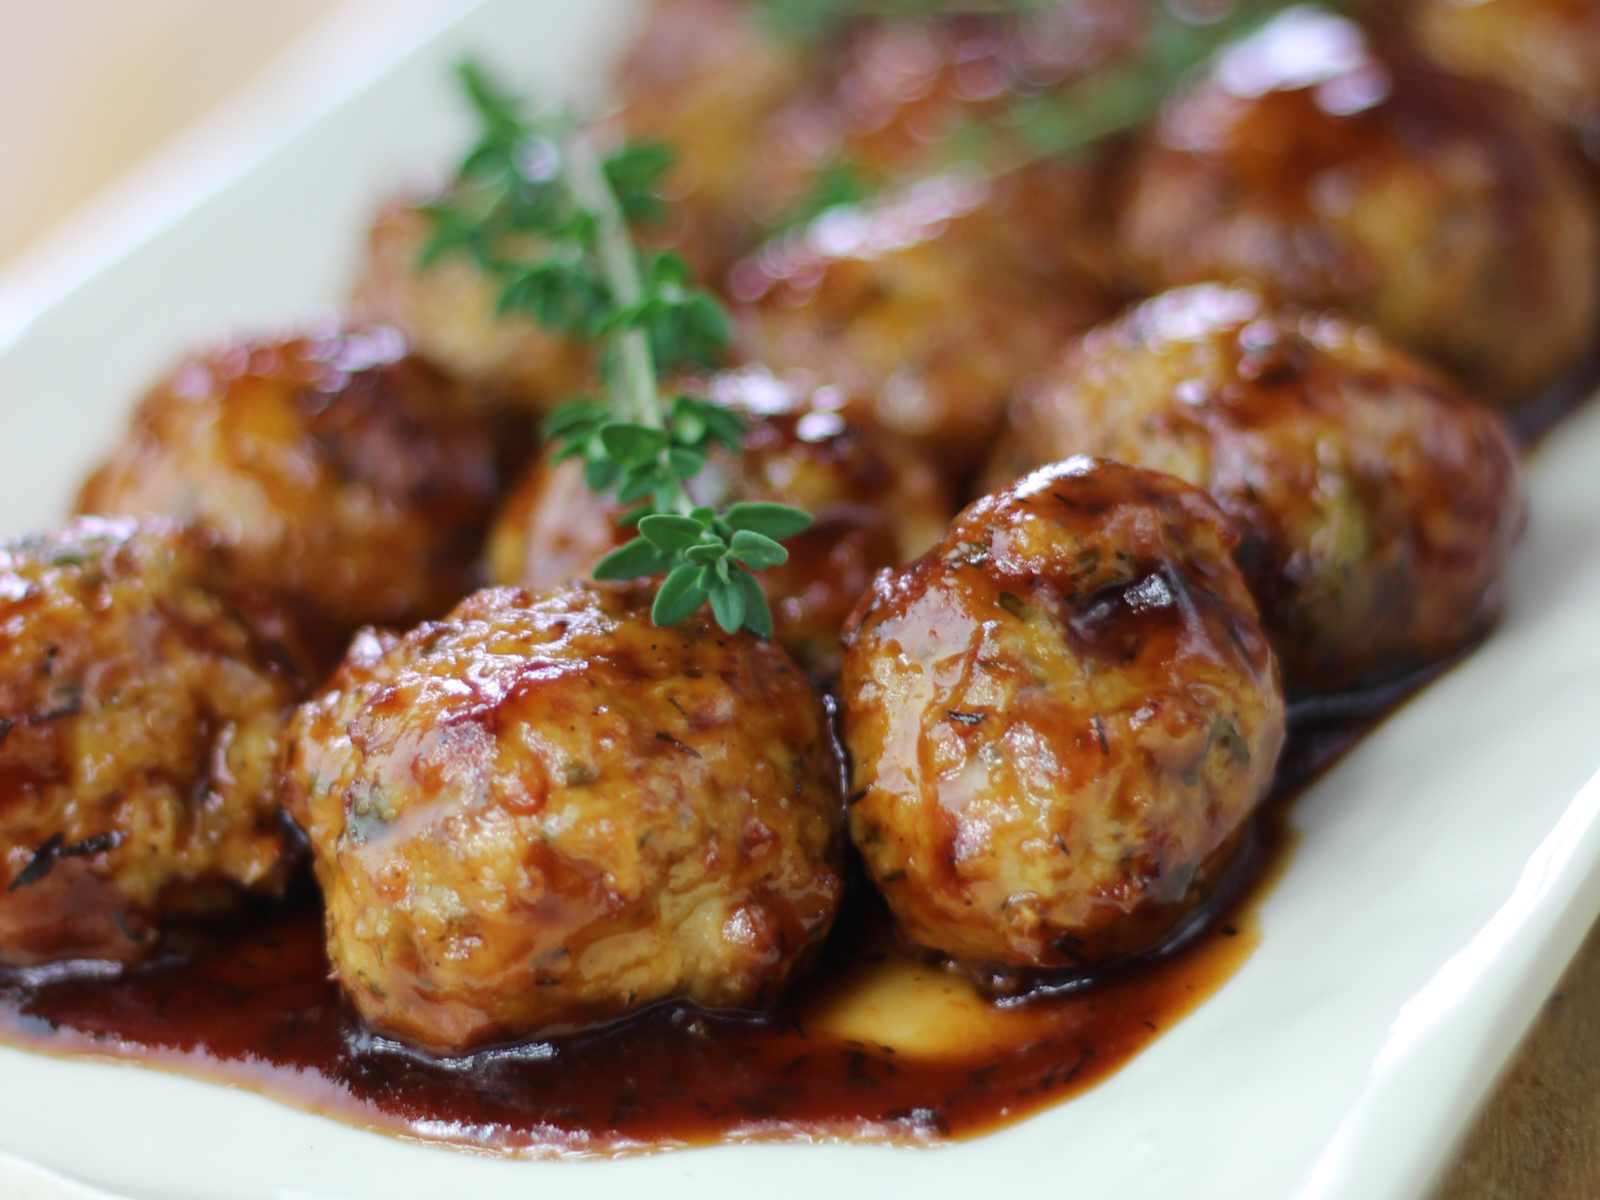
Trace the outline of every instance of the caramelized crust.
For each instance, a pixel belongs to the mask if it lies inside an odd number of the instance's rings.
[[[672,182],[679,222],[664,238],[686,252],[707,278],[718,282],[731,262],[826,195],[848,197],[937,172],[957,156],[950,143],[1027,100],[1070,83],[1133,45],[1142,27],[1142,6],[1115,0],[1077,0],[1028,6],[1025,12],[930,15],[911,20],[864,16],[839,21],[827,38],[781,27],[782,17],[744,0],[660,0],[618,76],[622,126],[633,136],[666,141],[683,155]],[[999,158],[1028,148],[1009,144],[1007,123],[987,125],[988,151]],[[1074,222],[1056,221],[1050,227],[1073,252],[1089,248]]]
[[[1380,53],[1351,24],[1325,13],[1296,8],[1219,58],[1210,71],[1170,107],[1135,159],[1119,221],[1118,241],[1131,271],[1145,291],[1207,281],[1253,280],[1289,302],[1343,308],[1371,321],[1390,338],[1449,369],[1475,393],[1503,404],[1524,401],[1573,365],[1587,348],[1597,320],[1597,233],[1591,198],[1558,144],[1526,107],[1501,90],[1430,69],[1400,47]]]
[[[819,47],[775,34],[752,15],[749,0],[657,0],[617,77],[615,90],[622,104],[617,123],[631,140],[666,143],[678,157],[666,189],[673,195],[672,226],[656,232],[689,261],[701,278],[715,286],[735,257],[758,240],[763,226],[802,199],[806,187],[803,161],[797,161],[795,139],[783,136],[786,110],[815,91],[826,60]]]
[[[779,649],[745,635],[725,636],[702,616],[665,630],[650,625],[648,591],[590,586],[537,595],[510,588],[479,592],[449,616],[403,637],[363,633],[329,686],[297,715],[286,777],[286,806],[309,836],[326,905],[329,958],[352,1004],[377,1029],[441,1052],[608,1020],[675,996],[712,1008],[760,1008],[774,1001],[824,938],[841,895],[839,766],[822,705],[801,672]]]
[[[1230,552],[1235,539],[1230,524],[1204,494],[1169,476],[1112,463],[1077,458],[1036,472],[1009,491],[979,500],[958,516],[944,542],[913,566],[881,575],[847,631],[842,688],[845,738],[851,761],[849,831],[905,938],[973,968],[997,972],[1089,968],[1155,946],[1211,893],[1271,779],[1284,734],[1284,712],[1275,663]]]
[[[1094,282],[1110,273],[1102,225],[1100,164],[1038,163],[974,200],[972,186],[959,187],[953,210],[946,186],[937,181],[902,199],[836,215],[826,228],[761,249],[762,241],[813,208],[838,169],[849,173],[848,189],[875,194],[938,170],[952,161],[951,139],[1014,102],[1063,85],[1133,43],[1141,24],[1135,8],[1115,0],[1072,0],[1020,15],[983,14],[943,20],[855,20],[838,37],[820,42],[773,29],[746,0],[660,0],[618,75],[618,131],[634,141],[666,143],[679,158],[667,181],[669,225],[636,228],[636,236],[685,255],[702,283],[742,301],[772,294],[771,319],[749,327],[744,360],[821,370],[842,362],[848,388],[876,401],[881,424],[932,441],[963,470],[973,467],[1009,386],[1060,341],[1106,314]],[[419,266],[429,227],[416,208],[396,204],[375,221],[355,302],[358,313],[404,329],[423,355],[479,388],[540,410],[595,387],[593,355],[521,317],[494,315],[495,287],[464,257]],[[978,202],[994,211],[949,239],[939,238],[944,222]],[[841,229],[872,224],[876,249],[833,250]],[[820,288],[820,301],[787,318],[784,310]],[[853,315],[866,328],[846,337],[840,327]]]
[[[384,326],[354,332],[232,345],[184,363],[144,398],[122,443],[79,493],[77,512],[156,512],[213,529],[230,549],[240,585],[274,591],[329,626],[340,643],[363,622],[409,624],[442,613],[470,590],[483,536],[507,479],[520,461],[527,435],[480,412],[465,391],[405,351],[399,334]]]
[[[921,181],[902,194],[859,207],[833,209],[804,229],[765,247],[733,268],[731,287],[745,306],[736,312],[735,352],[745,360],[763,362],[776,371],[806,369],[839,385],[866,418],[929,452],[953,480],[975,468],[1003,421],[1005,401],[1017,383],[1045,364],[1064,342],[1110,312],[1107,298],[1087,277],[1064,266],[1048,221],[1030,219],[1055,192],[1041,169],[987,181],[975,175],[948,174]],[[1058,198],[1057,217],[1070,222],[1073,200]]]
[[[866,16],[850,22],[828,54],[826,98],[803,109],[811,123],[801,130],[802,112],[787,113],[795,141],[803,134],[813,147],[825,148],[877,181],[902,180],[932,173],[951,159],[951,141],[981,124],[995,157],[1037,157],[1037,150],[1012,132],[1019,103],[1051,93],[1138,49],[1145,31],[1144,6],[1120,0],[1047,0],[1006,11],[933,14],[913,20]]]
[[[1461,74],[1499,84],[1526,97],[1546,116],[1583,133],[1592,153],[1596,133],[1600,131],[1600,7],[1588,0],[1419,0],[1410,10],[1422,48],[1446,68]]]
[[[352,300],[352,309],[361,319],[401,329],[418,354],[473,388],[472,394],[487,404],[501,404],[541,412],[595,387],[594,351],[583,344],[544,329],[528,317],[497,314],[498,288],[471,259],[449,255],[423,267],[420,259],[431,235],[427,216],[412,205],[394,201],[380,212],[369,230],[366,256]]]
[[[295,856],[279,818],[277,771],[284,728],[301,687],[278,653],[256,636],[219,587],[228,572],[207,537],[157,520],[80,518],[62,532],[0,544],[0,964],[25,965],[72,958],[139,959],[151,948],[164,916],[212,912],[229,906],[240,892],[280,892]]]
[[[1331,315],[1273,307],[1250,291],[1203,286],[1167,293],[1084,338],[1012,408],[1013,432],[988,468],[990,486],[998,486],[1036,464],[1087,452],[1165,471],[1207,490],[1244,535],[1235,555],[1253,591],[1291,692],[1338,690],[1382,681],[1447,657],[1483,634],[1500,612],[1502,575],[1525,516],[1516,447],[1495,414],[1467,400],[1435,373],[1385,343],[1371,328]]]
[[[750,418],[742,456],[736,461],[718,451],[708,471],[692,483],[696,501],[720,507],[739,501],[770,501],[794,505],[813,515],[814,525],[788,542],[789,560],[758,575],[772,610],[775,640],[808,669],[830,675],[838,670],[838,637],[848,615],[879,569],[909,561],[933,545],[944,533],[953,507],[935,472],[916,452],[840,413],[843,397],[835,388],[811,386],[803,376],[776,377],[758,367],[713,375],[703,386],[708,396]],[[554,463],[547,452],[517,486],[490,534],[488,556],[493,582],[544,589],[586,576],[604,555],[633,537],[633,531],[614,524],[623,507],[587,488],[578,460]]]

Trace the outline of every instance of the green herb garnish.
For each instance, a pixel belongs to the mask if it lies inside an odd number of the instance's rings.
[[[812,518],[796,508],[766,503],[735,504],[724,512],[694,502],[688,488],[716,446],[735,456],[742,451],[743,423],[729,410],[682,395],[663,401],[657,373],[682,367],[714,365],[730,338],[727,314],[709,294],[693,285],[686,264],[674,254],[642,254],[634,245],[628,223],[659,219],[664,205],[655,186],[673,160],[669,151],[654,145],[634,145],[601,159],[587,134],[565,113],[526,118],[520,100],[469,63],[460,68],[461,79],[483,125],[479,140],[463,160],[448,196],[426,208],[434,233],[422,255],[424,265],[444,255],[467,255],[500,284],[498,310],[523,314],[566,336],[595,339],[605,345],[606,402],[576,401],[559,407],[545,422],[544,435],[559,446],[556,459],[583,458],[588,486],[633,507],[626,517],[640,535],[596,564],[594,578],[617,581],[664,573],[651,610],[656,625],[675,625],[709,602],[715,621],[728,633],[744,628],[763,638],[772,635],[771,612],[752,573],[787,561],[781,541],[807,528]]]

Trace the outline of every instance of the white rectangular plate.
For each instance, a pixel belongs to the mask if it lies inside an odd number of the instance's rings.
[[[1096,1090],[1004,1131],[935,1151],[852,1144],[747,1144],[595,1162],[531,1162],[485,1158],[384,1138],[237,1091],[132,1067],[59,1060],[0,1049],[0,1195],[83,1198],[87,1187],[138,1200],[396,1200],[732,1196],[758,1186],[763,1196],[1049,1192],[1083,1200],[1170,1197],[1398,1199],[1422,1190],[1600,907],[1600,405],[1562,424],[1529,464],[1532,525],[1513,565],[1507,621],[1480,651],[1398,712],[1297,803],[1292,820],[1302,837],[1285,877],[1263,905],[1261,947],[1212,999]],[[304,95],[269,94],[172,165],[173,192],[144,181],[139,219],[121,228],[104,212],[94,232],[102,266],[60,287],[81,255],[64,245],[0,287],[0,392],[0,532],[11,534],[60,520],[84,471],[112,440],[139,389],[184,348],[239,328],[275,327],[337,302],[347,289],[366,214],[381,194],[449,162],[467,133],[447,67],[469,49],[544,91],[570,92],[597,78],[630,24],[629,0],[490,0],[426,6],[434,26],[349,75],[303,72]],[[330,97],[307,117],[308,95]]]

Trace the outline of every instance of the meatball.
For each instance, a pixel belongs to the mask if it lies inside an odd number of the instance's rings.
[[[914,559],[943,536],[953,507],[934,469],[914,450],[841,415],[842,393],[798,375],[778,378],[758,367],[713,375],[703,388],[708,397],[750,418],[739,460],[716,452],[708,470],[691,484],[697,501],[719,507],[744,500],[792,504],[814,516],[812,527],[788,540],[789,560],[758,575],[772,610],[775,640],[807,668],[829,676],[838,670],[838,637],[848,615],[879,569]],[[601,557],[634,536],[632,530],[615,525],[624,508],[587,488],[578,459],[555,463],[547,452],[518,485],[490,535],[488,555],[493,581],[541,590],[588,574]]]
[[[640,35],[620,74],[619,89],[624,105],[610,132],[637,143],[663,143],[678,159],[667,185],[666,225],[639,222],[634,237],[682,253],[703,283],[714,286],[732,258],[754,240],[754,218],[747,205],[746,184],[763,154],[766,117],[798,88],[815,56],[800,40],[777,38],[747,14],[747,0],[661,0],[651,6]],[[598,390],[600,357],[592,340],[565,336],[519,312],[497,313],[501,284],[468,255],[453,253],[422,263],[434,230],[422,197],[392,201],[374,219],[352,303],[357,314],[401,328],[423,356],[469,384],[486,400],[541,413],[570,398]]]
[[[1179,284],[1249,279],[1298,304],[1344,308],[1372,322],[1391,339],[1449,369],[1476,393],[1501,404],[1524,401],[1581,359],[1596,326],[1599,272],[1595,217],[1585,188],[1550,133],[1527,108],[1500,90],[1425,67],[1401,47],[1382,52],[1352,24],[1316,9],[1296,8],[1219,57],[1208,73],[1172,103],[1135,158],[1118,224],[1117,242],[1136,281],[1149,293]]]
[[[1092,968],[1156,946],[1216,890],[1271,779],[1284,736],[1284,710],[1275,660],[1256,622],[1254,605],[1229,554],[1235,539],[1230,524],[1206,496],[1170,475],[1080,457],[1036,472],[1011,490],[979,500],[958,516],[944,542],[910,568],[881,575],[848,631],[842,679],[845,742],[852,762],[849,832],[904,937],[991,978]]]
[[[1591,151],[1600,147],[1600,6],[1589,0],[1420,0],[1411,11],[1421,45],[1434,59],[1452,71],[1505,86],[1532,101],[1542,114],[1582,133]]]
[[[667,0],[658,4],[619,76],[623,126],[636,136],[659,139],[680,150],[683,159],[671,190],[681,197],[679,227],[668,233],[713,280],[764,237],[828,200],[848,199],[941,169],[953,158],[952,141],[986,121],[987,152],[999,161],[1031,154],[998,118],[1015,112],[1018,104],[1076,80],[1134,44],[1142,25],[1142,7],[1117,0],[1074,0],[1030,6],[1024,13],[925,14],[913,20],[832,11],[824,15],[825,32],[791,28],[743,0]],[[1070,223],[1057,223],[1062,234],[1076,234]]]
[[[230,549],[241,585],[275,591],[343,638],[366,622],[409,624],[442,613],[471,589],[483,537],[507,481],[518,465],[527,436],[478,410],[466,392],[405,351],[401,335],[384,326],[350,332],[230,345],[182,364],[144,398],[123,441],[79,494],[77,512],[156,512],[213,529]]]
[[[702,616],[663,630],[649,622],[650,592],[620,587],[581,586],[539,595],[511,588],[479,592],[443,620],[404,635],[362,634],[328,687],[296,715],[286,773],[286,807],[308,834],[325,900],[329,959],[352,1004],[377,1029],[442,1052],[617,1018],[665,998],[682,998],[709,1008],[756,1008],[772,1003],[820,945],[841,897],[842,807],[838,761],[820,699],[784,652],[747,634],[725,635]]]
[[[665,143],[678,157],[666,189],[675,196],[670,227],[660,231],[660,238],[686,257],[703,278],[716,282],[737,255],[758,241],[763,222],[781,214],[803,195],[803,160],[795,139],[782,136],[784,110],[817,86],[826,62],[819,48],[802,39],[777,35],[754,15],[747,0],[657,0],[618,75],[619,125],[632,140]]]
[[[1036,209],[1025,172],[988,180],[955,172],[920,182],[902,194],[861,207],[832,208],[803,230],[773,243],[733,268],[731,287],[744,306],[735,313],[735,353],[779,371],[807,369],[839,385],[865,417],[927,450],[953,479],[975,468],[1003,422],[1005,401],[1017,382],[1044,365],[1064,341],[1109,313],[1109,303],[1087,276],[1066,271],[1043,223],[1019,218]]]
[[[1367,327],[1335,315],[1272,306],[1251,291],[1211,285],[1179,290],[1150,301],[1083,339],[1012,408],[1013,435],[990,468],[995,485],[1038,463],[1086,452],[1168,472],[1207,490],[1243,533],[1235,555],[1255,596],[1291,693],[1335,690],[1378,683],[1449,656],[1483,634],[1500,610],[1504,569],[1524,522],[1524,502],[1515,446],[1499,419]]]
[[[397,201],[382,210],[370,228],[366,257],[351,305],[361,319],[401,329],[420,355],[471,387],[481,403],[542,412],[595,386],[594,351],[588,344],[545,329],[527,316],[497,313],[498,285],[473,261],[461,255],[446,256],[423,266],[422,253],[431,236],[429,218],[418,207]]]
[[[1010,144],[1019,104],[1045,96],[1136,52],[1147,29],[1145,6],[1120,0],[1048,0],[1003,11],[929,14],[917,19],[866,16],[846,23],[829,55],[830,78],[822,101],[789,114],[793,137],[834,153],[873,180],[884,181],[924,175],[949,161],[952,140],[982,123],[990,152],[1000,158],[1038,156],[1035,146]]]
[[[225,590],[226,566],[207,536],[157,520],[82,518],[58,533],[0,543],[0,861],[0,963],[19,966],[82,957],[132,962],[150,951],[165,917],[219,912],[245,892],[270,895],[281,891],[296,857],[279,814],[278,764],[285,727],[302,688],[278,649],[255,631]]]

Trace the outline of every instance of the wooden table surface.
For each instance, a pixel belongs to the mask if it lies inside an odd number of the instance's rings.
[[[0,0],[0,270],[19,251],[145,155],[242,84],[334,7],[337,0],[124,0]],[[1596,926],[1453,1158],[1431,1200],[1595,1200],[1600,1197],[1600,930]]]
[[[1458,1149],[1430,1200],[1596,1200],[1600,1195],[1600,925],[1595,925]]]

